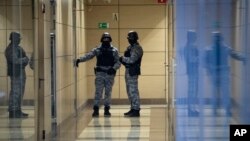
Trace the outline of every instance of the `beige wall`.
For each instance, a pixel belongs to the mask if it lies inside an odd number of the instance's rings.
[[[20,2],[18,1],[10,0],[6,1],[0,0],[0,59],[0,91],[4,92],[5,96],[1,98],[1,104],[7,105],[8,103],[8,97],[10,89],[10,80],[7,76],[7,66],[5,57],[4,52],[9,43],[10,43],[9,38],[9,34],[13,31],[20,32],[22,39],[20,45],[26,52],[27,56],[30,57],[32,52],[33,52],[33,38],[33,30],[32,9],[32,5],[31,0],[24,0]],[[33,101],[34,99],[34,77],[33,72],[30,68],[28,65],[26,68],[27,79],[26,80],[26,87],[24,97],[24,103],[26,106],[28,101]]]
[[[77,69],[73,67],[73,59],[78,56],[79,52],[85,51],[85,30],[84,3],[77,0],[76,9],[72,8],[73,4],[72,1],[64,0],[57,0],[56,11],[56,79],[56,86],[57,92],[56,90],[57,98],[57,111],[58,123],[60,123],[66,119],[70,116],[75,113],[74,100],[76,100],[77,104],[77,108],[79,108],[86,103],[87,99],[86,90],[87,92],[87,84],[86,73],[87,71],[83,64]],[[76,25],[74,25],[73,20],[73,14],[76,14]],[[45,76],[50,76],[49,70]],[[50,60],[48,60],[48,64],[44,65],[50,65]],[[50,94],[50,91],[48,91],[47,94]],[[47,102],[50,102],[49,98]],[[46,54],[50,55],[49,52]]]
[[[73,5],[73,1],[63,0],[57,0],[56,3],[55,26],[56,44],[56,98],[57,124],[59,125],[68,118],[75,114],[74,100],[77,99],[77,108],[78,108],[87,102],[87,96],[83,94],[86,93],[87,87],[86,71],[84,71],[84,68],[75,70],[73,66],[73,60],[78,52],[85,49],[85,45],[84,37],[85,39],[84,18],[84,7],[83,3],[78,3],[81,1],[76,1],[77,5],[76,10],[72,7]],[[37,10],[38,14],[35,14],[35,23],[36,29],[37,43],[39,47],[37,53],[38,63],[37,61],[38,75],[39,79],[41,79],[40,87],[38,90],[39,95],[38,98],[38,114],[39,118],[38,122],[40,123],[38,131],[40,130],[39,135],[44,129],[48,134],[51,130],[51,80],[51,60],[50,37],[50,33],[54,31],[53,26],[53,14],[51,14],[51,8],[50,1],[44,1],[40,0],[36,5]],[[73,15],[75,11],[76,11],[76,25],[73,24]],[[43,4],[45,4],[46,9],[45,13],[40,12],[42,11],[41,6]],[[76,89],[76,80],[78,85],[82,89]],[[74,32],[76,35],[76,38],[74,38]],[[73,30],[76,29],[76,33]]]
[[[70,116],[75,113],[74,100],[77,99],[77,108],[83,105],[87,101],[87,97],[85,94],[87,89],[86,74],[85,68],[81,69],[84,66],[80,66],[77,70],[73,67],[73,60],[79,51],[85,50],[85,34],[84,23],[85,25],[84,16],[84,5],[80,1],[76,1],[77,3],[76,10],[72,9],[73,4],[72,1],[64,0],[57,1],[56,28],[56,57],[57,69],[56,67],[57,77],[57,86],[56,84],[57,90],[57,107],[58,123],[62,122]],[[73,25],[73,12],[76,12],[76,25]],[[75,70],[77,72],[75,79]],[[76,35],[76,39],[72,38]],[[77,80],[77,88],[75,86]],[[74,32],[74,27],[75,29],[76,32]],[[74,93],[77,92],[77,95]]]
[[[82,3],[79,1],[77,1],[76,16],[76,54],[76,58],[77,58],[81,55],[79,54],[86,51],[86,42],[85,17],[85,10],[84,3]],[[88,99],[87,92],[88,87],[87,83],[87,73],[88,67],[87,69],[86,64],[81,64],[77,70],[77,104],[78,108],[85,104]]]
[[[68,118],[72,116],[75,112],[74,102],[77,98],[77,108],[85,104],[87,100],[87,95],[83,95],[87,89],[86,71],[83,70],[86,68],[80,70],[80,69],[75,70],[73,66],[73,60],[78,52],[85,50],[85,41],[83,40],[85,37],[84,18],[84,7],[83,3],[78,3],[81,1],[77,1],[76,16],[76,27],[73,23],[73,15],[75,11],[72,7],[72,1],[64,0],[57,0],[56,5],[55,25],[56,43],[56,94],[57,98],[56,102],[57,118],[57,124],[59,125]],[[34,32],[35,36],[34,41],[34,45],[39,47],[35,51],[35,66],[38,71],[35,71],[36,77],[35,86],[39,86],[39,88],[35,87],[38,93],[37,108],[36,106],[35,116],[38,116],[36,123],[39,123],[36,129],[38,130],[38,138],[42,138],[42,131],[45,130],[46,134],[50,133],[52,127],[51,124],[52,121],[51,116],[51,60],[50,37],[50,33],[54,30],[52,26],[53,25],[50,1],[45,1],[41,0],[35,2],[34,23]],[[41,5],[44,4],[45,6],[45,13],[42,13]],[[81,89],[76,89],[76,80],[78,85]],[[74,38],[74,32],[76,34],[76,38]],[[76,33],[73,31],[76,29]]]
[[[88,51],[100,44],[100,38],[103,32],[108,31],[111,35],[113,40],[112,44],[117,48],[122,56],[128,44],[127,39],[126,39],[128,31],[133,30],[137,31],[139,35],[139,41],[144,50],[144,54],[142,62],[142,74],[139,78],[139,85],[140,95],[142,99],[165,99],[168,93],[167,75],[168,74],[166,66],[168,63],[168,34],[167,7],[166,5],[158,4],[157,1],[147,0],[118,0],[112,0],[111,3],[100,1],[86,2],[86,15],[87,51]],[[127,99],[124,76],[124,66],[122,66],[116,76],[114,85],[112,98]],[[88,71],[87,70],[88,84],[88,95],[90,99],[93,99],[95,90],[94,81],[95,76],[93,70],[96,62],[95,58],[87,63]],[[99,29],[97,25],[101,22],[105,22],[109,23],[109,29]],[[118,20],[113,20],[113,14],[118,12]],[[85,51],[81,54],[87,53]]]

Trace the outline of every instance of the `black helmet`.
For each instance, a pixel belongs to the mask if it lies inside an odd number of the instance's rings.
[[[10,35],[9,40],[21,39],[19,38],[21,38],[20,33],[16,32],[11,32]]]
[[[139,39],[138,34],[136,31],[129,31],[127,39],[134,40],[135,41]]]
[[[111,41],[112,43],[112,39],[111,36],[108,32],[104,32],[102,35],[102,36],[100,41],[103,42],[105,38],[108,38],[110,43]]]

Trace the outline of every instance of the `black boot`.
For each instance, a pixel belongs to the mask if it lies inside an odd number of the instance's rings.
[[[140,117],[140,110],[138,110],[132,109],[132,112],[125,117]]]
[[[28,116],[29,114],[22,112],[21,112],[23,116]]]
[[[110,111],[109,113],[110,106],[105,106],[104,109],[104,117],[110,117],[111,115]]]
[[[99,115],[99,107],[98,106],[94,106],[93,108],[94,112],[93,111],[92,117],[98,117]]]
[[[133,109],[130,109],[128,112],[124,113],[124,116],[127,116],[133,112]]]
[[[28,118],[28,115],[23,114],[21,111],[9,111],[9,118]]]

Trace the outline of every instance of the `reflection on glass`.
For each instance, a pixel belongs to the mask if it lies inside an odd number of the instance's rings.
[[[218,31],[212,33],[213,42],[205,51],[205,66],[208,76],[210,79],[211,89],[211,93],[213,98],[212,100],[213,114],[216,115],[218,114],[218,110],[221,106],[224,109],[227,116],[231,116],[231,105],[230,101],[231,93],[230,89],[231,85],[230,70],[230,62],[229,57],[231,57],[238,60],[244,60],[244,57],[240,54],[236,52],[230,47],[226,45],[223,41],[223,39],[222,34]]]
[[[20,33],[16,32],[11,32],[10,37],[9,36],[10,43],[7,47],[5,51],[5,55],[7,62],[7,73],[11,80],[11,87],[9,101],[9,118],[27,118],[28,114],[22,112],[22,102],[24,94],[26,79],[26,75],[25,68],[28,64],[29,63],[29,59],[26,54],[26,53],[23,48],[19,45],[21,41],[21,37]]]
[[[0,31],[0,55],[1,59],[0,64],[1,64],[0,69],[0,106],[1,126],[3,130],[0,131],[1,136],[0,140],[23,140],[35,140],[35,124],[35,116],[34,107],[36,102],[35,100],[37,95],[35,90],[36,86],[36,82],[33,78],[38,78],[29,67],[31,51],[32,53],[36,47],[37,49],[36,35],[38,35],[36,31],[36,26],[32,26],[34,25],[36,19],[34,19],[31,13],[37,10],[32,8],[36,3],[34,0],[34,3],[29,0],[22,1],[16,0],[0,1],[0,11],[5,11],[0,13],[0,23],[6,23],[4,24],[0,24],[1,33]],[[22,123],[25,126],[18,126]],[[34,139],[27,139],[32,137]],[[24,119],[26,121],[20,121]]]
[[[176,112],[175,125],[176,125],[175,132],[176,141],[229,141],[229,124],[249,124],[249,88],[249,64],[248,60],[249,52],[249,34],[248,25],[244,23],[247,22],[249,13],[248,8],[250,3],[246,1],[221,0],[218,4],[218,0],[202,1],[189,0],[191,1],[176,0],[175,4],[176,8],[175,43],[177,52],[176,56],[175,91],[175,107]],[[191,28],[196,30],[198,40],[189,46],[196,46],[199,50],[197,54],[187,49],[189,45],[189,37],[187,37],[187,30]],[[190,111],[198,106],[199,113],[187,112],[186,106]],[[233,11],[237,13],[234,17],[230,16]],[[198,96],[198,102],[194,98],[190,98],[193,96]],[[198,55],[198,64],[194,63]],[[246,9],[239,9],[239,7],[245,7]],[[199,79],[197,84],[195,78]]]
[[[198,96],[197,98],[198,92],[198,79],[199,71],[198,73],[199,61],[199,51],[197,47],[196,42],[197,36],[195,31],[194,30],[191,30],[187,31],[187,41],[185,47],[184,45],[183,54],[186,66],[186,70],[188,85],[188,96],[187,100],[188,104],[188,115],[191,116],[198,116],[198,111],[195,105],[196,105],[198,101]]]

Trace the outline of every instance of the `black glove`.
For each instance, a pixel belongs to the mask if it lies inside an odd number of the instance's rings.
[[[74,62],[74,64],[77,68],[79,63],[80,63],[80,59],[76,59]]]
[[[124,57],[120,56],[122,57],[119,57],[119,61],[122,63],[123,63],[122,58]]]
[[[120,57],[119,60],[125,67],[127,64],[128,63],[126,63],[121,59],[124,57]]]
[[[112,68],[110,68],[109,70],[108,68],[107,74],[110,75],[115,75],[116,74],[116,70]]]

